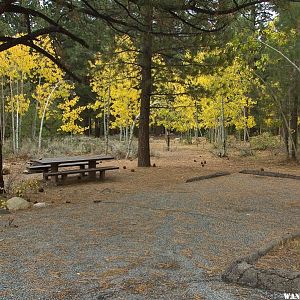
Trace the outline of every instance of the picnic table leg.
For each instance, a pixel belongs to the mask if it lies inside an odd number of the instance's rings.
[[[89,161],[88,166],[90,168],[96,168],[96,161]],[[95,179],[96,177],[96,171],[92,171],[94,172],[89,172],[89,178],[91,179]]]
[[[51,164],[51,172],[58,172],[58,164]],[[58,181],[58,175],[54,175],[56,176],[52,176],[51,179],[54,183],[57,183]]]
[[[105,170],[101,170],[103,171],[100,171],[100,179],[103,180],[105,179]]]
[[[81,170],[85,169],[85,165],[80,165],[80,170]],[[86,176],[86,173],[81,173],[80,178],[81,180],[81,176],[82,177]]]

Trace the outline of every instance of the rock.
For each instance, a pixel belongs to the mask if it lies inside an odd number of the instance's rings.
[[[20,197],[14,197],[10,199],[6,202],[7,209],[8,208],[10,210],[19,210],[26,209],[30,208],[31,204],[29,202],[24,199]]]
[[[256,287],[258,282],[258,273],[256,269],[254,268],[248,268],[241,277],[238,282],[245,285],[252,287]]]
[[[10,214],[9,210],[8,210],[4,208],[0,208],[0,215],[5,214]]]
[[[133,169],[131,169],[131,172],[135,172],[135,170]]]
[[[123,169],[126,169],[126,166],[123,166]]]
[[[103,194],[108,194],[112,192],[111,189],[107,188],[104,189],[100,192]]]
[[[252,267],[251,265],[243,261],[241,262],[232,264],[225,272],[222,276],[222,279],[227,282],[237,282],[241,277],[248,269]]]
[[[44,202],[40,202],[36,203],[32,206],[35,208],[43,208],[47,206],[48,205]]]
[[[10,169],[6,167],[3,167],[2,173],[4,174],[2,175],[6,175],[10,174]]]
[[[41,187],[37,190],[42,193],[43,191],[44,193],[44,188],[42,187]]]

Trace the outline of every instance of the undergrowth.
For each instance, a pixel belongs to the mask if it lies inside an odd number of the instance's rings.
[[[23,140],[20,148],[17,154],[13,154],[11,144],[9,141],[5,141],[3,149],[4,155],[7,158],[13,159],[17,157],[26,159],[34,157],[51,157],[73,155],[98,154],[105,154],[106,150],[106,144],[103,138],[97,138],[82,136],[62,136],[43,140],[41,151],[38,150],[37,142],[29,139]],[[117,159],[125,158],[127,151],[127,144],[116,137],[112,136],[109,140],[108,145],[107,154],[113,155]],[[137,142],[133,140],[130,158],[135,158],[137,155]]]

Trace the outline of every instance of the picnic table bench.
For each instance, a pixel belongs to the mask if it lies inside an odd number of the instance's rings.
[[[41,173],[50,172],[51,166],[50,164],[42,165],[34,163],[31,163],[28,167],[27,165],[27,169],[29,173]],[[74,167],[78,166],[82,169],[85,168],[86,164],[87,166],[88,164],[87,160],[86,162],[65,163],[64,163],[59,166],[62,167]]]
[[[97,155],[92,156],[82,156],[66,157],[62,157],[39,159],[32,159],[30,162],[32,165],[27,168],[33,172],[38,171],[42,171],[44,179],[46,180],[50,177],[57,184],[59,177],[64,181],[69,174],[79,174],[81,178],[86,175],[91,179],[96,179],[96,173],[99,172],[100,174],[100,179],[105,179],[105,171],[119,169],[119,167],[113,166],[108,166],[96,167],[101,162],[107,160],[112,160],[115,158],[111,156]],[[59,168],[73,167],[79,166],[79,169],[67,169],[59,170]]]
[[[119,169],[119,167],[115,166],[107,166],[103,167],[95,168],[90,168],[86,169],[86,168],[81,169],[65,170],[56,172],[52,172],[44,173],[43,172],[45,180],[47,176],[61,176],[62,181],[64,181],[67,177],[67,175],[72,174],[80,174],[81,176],[80,178],[84,176],[85,176],[86,173],[92,174],[93,173],[97,174],[95,173],[99,172],[100,174],[100,179],[104,179],[105,177],[105,171]]]

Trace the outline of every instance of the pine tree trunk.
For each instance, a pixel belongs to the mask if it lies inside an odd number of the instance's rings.
[[[152,58],[152,40],[153,38],[151,34],[153,17],[153,8],[151,3],[149,3],[143,7],[144,22],[145,26],[145,31],[142,35],[141,60],[142,75],[141,84],[141,96],[140,119],[139,127],[138,148],[138,167],[151,167],[150,158],[149,130],[150,103],[151,94],[152,90],[152,76],[151,72]]]
[[[99,138],[101,134],[100,133],[100,122],[99,118],[95,118],[95,131],[94,135],[95,133],[95,138]]]

